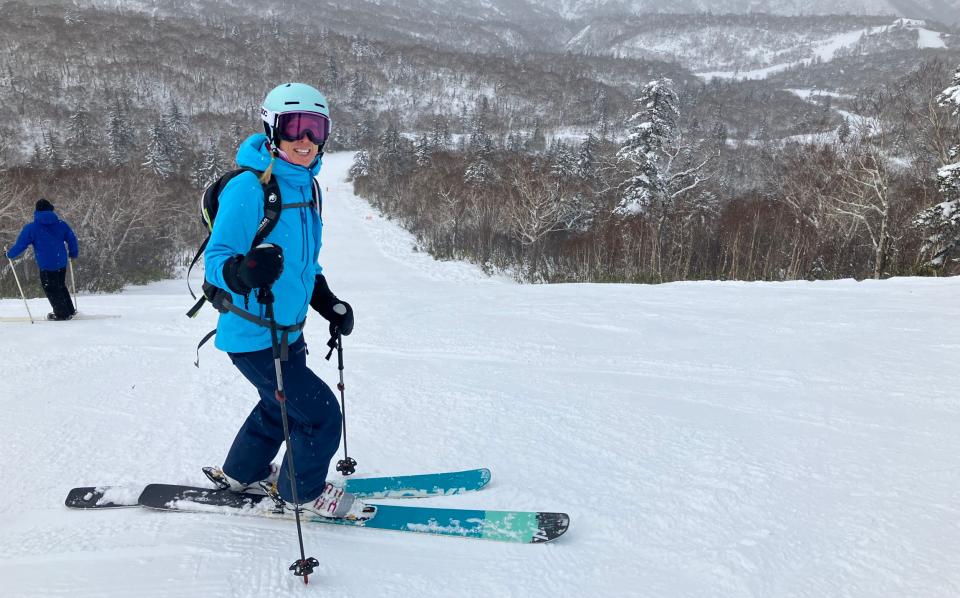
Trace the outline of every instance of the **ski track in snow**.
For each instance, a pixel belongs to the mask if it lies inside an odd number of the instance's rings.
[[[490,486],[478,493],[422,500],[422,504],[467,508],[558,510],[571,514],[571,531],[553,544],[533,546],[310,525],[303,530],[307,555],[321,560],[308,589],[286,569],[299,556],[294,527],[288,522],[204,514],[158,513],[134,509],[96,512],[70,511],[61,504],[70,486],[159,482],[204,485],[201,465],[219,463],[256,397],[222,354],[208,345],[193,368],[194,346],[216,319],[208,308],[194,321],[182,315],[192,303],[182,280],[157,283],[112,295],[81,295],[80,311],[122,318],[44,324],[0,323],[1,462],[15,495],[0,503],[0,577],[3,597],[128,596],[444,596],[951,597],[960,594],[960,463],[958,377],[952,353],[960,344],[959,279],[764,283],[702,282],[653,286],[599,284],[519,285],[459,262],[439,262],[412,250],[413,238],[354,197],[343,179],[351,154],[326,156],[323,265],[333,290],[356,308],[358,329],[344,343],[349,446],[362,476],[488,466],[494,474]],[[311,366],[331,385],[337,381],[336,360],[324,362],[325,326],[315,315],[307,327]],[[0,316],[21,315],[21,300],[0,299]],[[31,299],[33,313],[46,313],[45,299]]]

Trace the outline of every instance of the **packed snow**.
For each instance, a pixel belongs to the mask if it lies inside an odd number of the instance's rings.
[[[419,504],[468,508],[555,510],[571,514],[571,531],[550,545],[523,545],[328,526],[305,527],[304,544],[321,563],[307,588],[286,569],[300,554],[291,522],[210,514],[68,510],[62,503],[71,486],[158,482],[206,485],[199,467],[221,462],[236,430],[257,398],[223,353],[206,347],[194,368],[194,345],[216,320],[211,309],[192,321],[183,315],[191,303],[183,279],[130,288],[120,294],[79,296],[81,313],[120,315],[118,319],[0,323],[1,460],[9,496],[0,503],[0,594],[7,598],[170,596],[431,596],[880,597],[960,595],[960,403],[954,351],[960,349],[960,280],[932,278],[834,282],[521,285],[459,262],[438,262],[413,249],[414,239],[355,197],[343,179],[351,156],[328,155],[320,181],[326,190],[324,265],[333,290],[356,308],[357,330],[344,343],[348,440],[360,476],[426,472],[485,466],[493,470],[491,486],[477,493],[424,499]],[[325,324],[315,316],[306,329],[312,367],[331,384],[337,380],[336,365],[324,360]],[[0,299],[0,317],[25,315],[20,298]],[[47,313],[45,299],[30,299],[33,314]]]

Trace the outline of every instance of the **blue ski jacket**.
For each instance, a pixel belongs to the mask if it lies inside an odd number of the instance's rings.
[[[13,246],[8,249],[7,256],[11,259],[16,259],[32,244],[35,256],[40,271],[54,271],[67,267],[68,258],[77,258],[79,251],[78,241],[70,226],[52,211],[35,211],[34,216],[34,221],[26,224],[22,230]]]
[[[279,221],[264,241],[282,247],[284,267],[280,277],[273,285],[274,313],[278,326],[292,326],[305,321],[317,274],[323,271],[318,262],[321,244],[322,222],[317,209],[311,205],[281,210]],[[264,190],[255,173],[245,172],[231,179],[220,194],[218,210],[209,242],[204,254],[206,280],[231,294],[232,304],[260,318],[266,318],[265,308],[256,300],[257,290],[251,291],[246,297],[232,292],[223,277],[223,264],[233,256],[246,254],[250,249],[257,229],[264,216],[263,205]],[[223,351],[235,353],[258,351],[271,347],[271,330],[229,312],[220,314],[214,345]],[[317,160],[309,168],[295,165],[278,158],[274,162],[272,173],[278,183],[283,205],[311,202],[313,197],[313,179],[320,172],[321,160]],[[265,172],[271,161],[266,135],[256,134],[244,141],[238,150],[236,161],[239,166]],[[288,341],[291,345],[302,334],[298,331],[289,333]]]

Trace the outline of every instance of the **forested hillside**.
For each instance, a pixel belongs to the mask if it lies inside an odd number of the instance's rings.
[[[41,195],[50,198],[63,216],[77,225],[85,252],[79,263],[81,285],[101,290],[169,275],[202,233],[194,206],[201,189],[230,167],[238,141],[261,128],[256,112],[264,92],[283,80],[313,83],[330,98],[334,128],[326,150],[358,150],[356,188],[384,211],[401,219],[436,256],[468,259],[531,281],[590,280],[656,281],[695,278],[783,279],[879,276],[926,271],[945,239],[927,243],[931,231],[913,224],[917,213],[942,201],[936,169],[949,162],[958,124],[935,99],[948,83],[956,60],[948,34],[932,33],[916,21],[885,29],[884,43],[829,36],[876,20],[870,17],[666,16],[650,18],[645,30],[686,40],[682,31],[727,27],[727,41],[750,22],[764,25],[769,45],[790,68],[745,80],[733,75],[699,77],[679,63],[651,58],[616,58],[605,52],[549,51],[549,44],[527,43],[480,53],[397,30],[377,38],[346,35],[330,19],[304,20],[294,1],[276,3],[254,18],[247,3],[214,2],[206,12],[196,3],[180,0],[161,9],[150,3],[5,2],[0,7],[0,99],[15,116],[0,123],[0,243],[9,244]],[[652,81],[669,90],[664,128],[652,138],[641,140],[651,116],[648,93]],[[730,65],[769,64],[770,57],[744,62],[742,47],[731,47]],[[356,24],[380,14],[363,2],[352,14]],[[715,50],[689,43],[689,65]],[[638,180],[656,191],[635,204]],[[4,268],[0,288],[13,293],[13,279]],[[815,41],[835,39],[828,53]],[[466,21],[451,21],[452,32],[468,26]],[[817,32],[793,40],[791,32]]]

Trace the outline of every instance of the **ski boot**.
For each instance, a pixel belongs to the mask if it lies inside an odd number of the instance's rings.
[[[245,484],[236,480],[225,474],[219,466],[202,467],[205,476],[220,490],[229,490],[235,492],[246,492],[250,490],[259,491],[261,488],[260,481],[256,481]],[[271,484],[275,484],[278,478],[279,467],[275,464],[271,463],[269,476],[261,481]]]
[[[326,518],[343,519],[354,521],[364,521],[372,518],[376,511],[375,507],[369,506],[359,500],[351,493],[345,492],[343,488],[327,482],[320,496],[308,503],[299,506],[300,511]],[[298,508],[295,504],[285,501],[280,497],[275,483],[260,482],[260,488],[275,502],[275,512],[280,513],[296,510]]]

